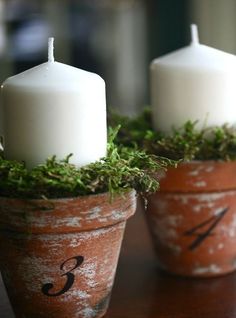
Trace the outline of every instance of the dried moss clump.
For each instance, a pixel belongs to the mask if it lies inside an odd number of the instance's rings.
[[[81,195],[85,195],[109,191],[112,195],[115,193],[120,193],[130,188],[134,188],[141,193],[156,191],[159,185],[157,181],[152,175],[160,169],[164,169],[169,165],[174,165],[174,162],[165,158],[157,157],[153,155],[148,155],[143,151],[116,146],[114,142],[117,132],[117,128],[110,131],[107,157],[97,162],[93,163],[81,168],[77,168],[69,162],[70,156],[61,161],[57,161],[55,157],[48,159],[45,164],[39,165],[30,171],[26,169],[24,163],[20,162],[6,160],[0,155],[0,196],[10,197],[33,198],[40,198],[45,197],[49,198],[70,197]]]
[[[196,126],[197,122],[188,121],[183,126],[178,129],[173,129],[172,133],[168,135],[154,131],[152,127],[151,116],[151,111],[147,107],[141,115],[133,119],[112,114],[110,117],[112,125],[115,125],[118,120],[121,123],[122,127],[118,134],[117,139],[118,144],[127,146],[136,147],[143,149],[149,153],[170,158],[176,160],[183,159],[187,161],[192,160],[236,160],[236,128],[225,125],[218,127],[207,128],[199,130]]]

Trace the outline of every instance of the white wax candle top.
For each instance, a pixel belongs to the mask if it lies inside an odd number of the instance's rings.
[[[54,62],[54,44],[53,46],[54,42],[54,38],[52,37],[51,36],[48,40],[48,62]]]
[[[24,72],[9,78],[2,84],[3,115],[4,121],[4,151],[7,159],[23,160],[28,168],[31,168],[38,164],[43,162],[49,157],[56,155],[58,159],[62,159],[72,152],[73,155],[70,162],[78,166],[82,166],[98,160],[106,155],[107,138],[106,133],[106,112],[105,83],[103,79],[96,74],[54,61],[53,50],[53,38],[49,38],[48,43],[48,61]]]
[[[170,132],[173,127],[177,128],[183,125],[187,120],[198,121],[198,127],[202,128],[208,126],[222,125],[226,123],[230,125],[236,125],[236,92],[235,88],[236,78],[236,56],[199,43],[198,30],[196,24],[191,24],[191,43],[187,46],[156,59],[151,64],[151,101],[154,127],[158,130]]]
[[[191,25],[191,44],[187,46],[167,54],[163,56],[159,57],[152,62],[151,68],[161,67],[163,66],[167,67],[188,68],[200,70],[204,69],[225,70],[227,68],[231,73],[232,65],[235,65],[236,61],[235,55],[221,51],[217,49],[199,43],[197,25]]]
[[[192,39],[191,44],[194,45],[199,44],[199,38],[197,25],[193,24],[192,23],[190,27],[191,29],[191,41]]]

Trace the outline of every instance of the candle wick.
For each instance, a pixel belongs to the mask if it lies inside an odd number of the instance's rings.
[[[198,44],[199,44],[199,39],[198,28],[196,24],[191,24],[190,29],[191,27],[191,44],[195,45]]]
[[[54,62],[54,44],[53,46],[54,42],[54,38],[52,37],[51,36],[48,40],[48,62]]]

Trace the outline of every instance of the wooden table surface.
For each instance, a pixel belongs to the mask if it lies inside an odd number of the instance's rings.
[[[211,318],[236,318],[236,273],[217,278],[195,279],[177,277],[169,275],[158,270],[155,255],[142,211],[139,209],[134,217],[129,220],[126,230],[125,237],[123,243],[110,305],[108,312],[104,318]],[[14,317],[1,281],[0,282],[0,318],[12,318]]]

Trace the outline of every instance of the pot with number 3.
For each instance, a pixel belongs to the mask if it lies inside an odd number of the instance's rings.
[[[64,199],[36,200],[31,200],[4,198],[0,198],[0,267],[9,298],[17,318],[79,318],[102,317],[107,310],[115,273],[126,221],[135,212],[136,199],[134,190],[122,196],[115,196],[112,202],[108,193]]]
[[[159,265],[165,270],[172,273],[185,276],[206,277],[217,276],[231,272],[236,269],[236,246],[235,242],[236,234],[236,162],[210,161],[197,161],[180,164],[177,168],[170,168],[160,178],[160,191],[148,197],[147,214],[147,218],[157,253]]]

